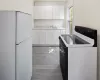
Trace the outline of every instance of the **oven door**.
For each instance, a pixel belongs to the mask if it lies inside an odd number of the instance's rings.
[[[59,38],[59,42],[60,54],[60,64],[62,75],[64,80],[66,80],[66,79],[68,76],[68,47],[66,47],[62,40]]]

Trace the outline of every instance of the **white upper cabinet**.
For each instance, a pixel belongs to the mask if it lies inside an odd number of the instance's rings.
[[[35,9],[34,14],[35,19],[52,19],[52,7],[50,6],[35,6],[35,7],[34,11]]]
[[[53,10],[52,8],[53,12],[52,10],[53,15],[53,19],[64,19],[64,6],[53,6]]]
[[[35,19],[64,19],[64,6],[35,6],[35,7],[34,11],[35,9],[34,14]]]

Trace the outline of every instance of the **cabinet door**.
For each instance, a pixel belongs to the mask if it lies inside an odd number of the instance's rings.
[[[35,6],[35,7],[34,11],[35,9],[34,14],[35,19],[52,19],[52,7],[50,6]]]
[[[46,30],[40,30],[40,44],[46,44]]]
[[[64,6],[53,6],[53,19],[64,19]]]
[[[46,44],[49,44],[58,45],[59,43],[60,30],[48,30],[46,33]]]
[[[33,44],[40,44],[40,30],[33,30]]]
[[[46,44],[54,44],[55,43],[54,38],[55,37],[54,34],[54,30],[47,30],[46,33]]]
[[[31,80],[32,74],[32,38],[31,38],[27,40],[18,45],[17,44],[16,51],[16,75],[17,79],[15,80]]]
[[[54,37],[55,35],[54,40],[55,41],[54,44],[58,45],[59,43],[59,36],[61,35],[60,30],[54,30]]]
[[[67,30],[63,29],[61,30],[60,31],[61,35],[65,34],[67,32],[65,31]]]

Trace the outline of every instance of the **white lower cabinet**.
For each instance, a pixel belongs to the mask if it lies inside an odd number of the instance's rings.
[[[46,45],[58,45],[59,43],[59,36],[63,34],[65,34],[65,30],[63,29],[59,30],[61,29],[55,30],[51,29],[53,30],[41,30],[35,29],[37,30],[33,30],[33,44],[38,44],[43,45],[41,44]]]
[[[32,39],[33,43],[34,44],[40,44],[40,30],[33,30],[33,41]]]
[[[66,34],[66,30],[60,30],[61,35],[64,34]]]
[[[55,40],[54,42],[54,31],[52,30],[47,30],[46,33],[46,44],[54,44]]]
[[[39,35],[40,33],[39,37],[40,39],[39,44],[46,44],[46,30],[40,30],[39,33],[40,31]]]
[[[54,44],[57,45],[59,44],[59,37],[61,34],[60,30],[56,30],[55,32],[54,30]]]

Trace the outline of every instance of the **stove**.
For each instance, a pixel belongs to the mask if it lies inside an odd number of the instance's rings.
[[[59,42],[60,56],[60,65],[63,78],[63,80],[96,80],[97,78],[97,30],[92,29],[81,26],[75,26],[74,33],[75,34],[71,35],[65,34],[60,36],[59,38]]]
[[[63,37],[67,44],[73,45],[76,44],[90,44],[90,43],[75,35],[60,35]]]

